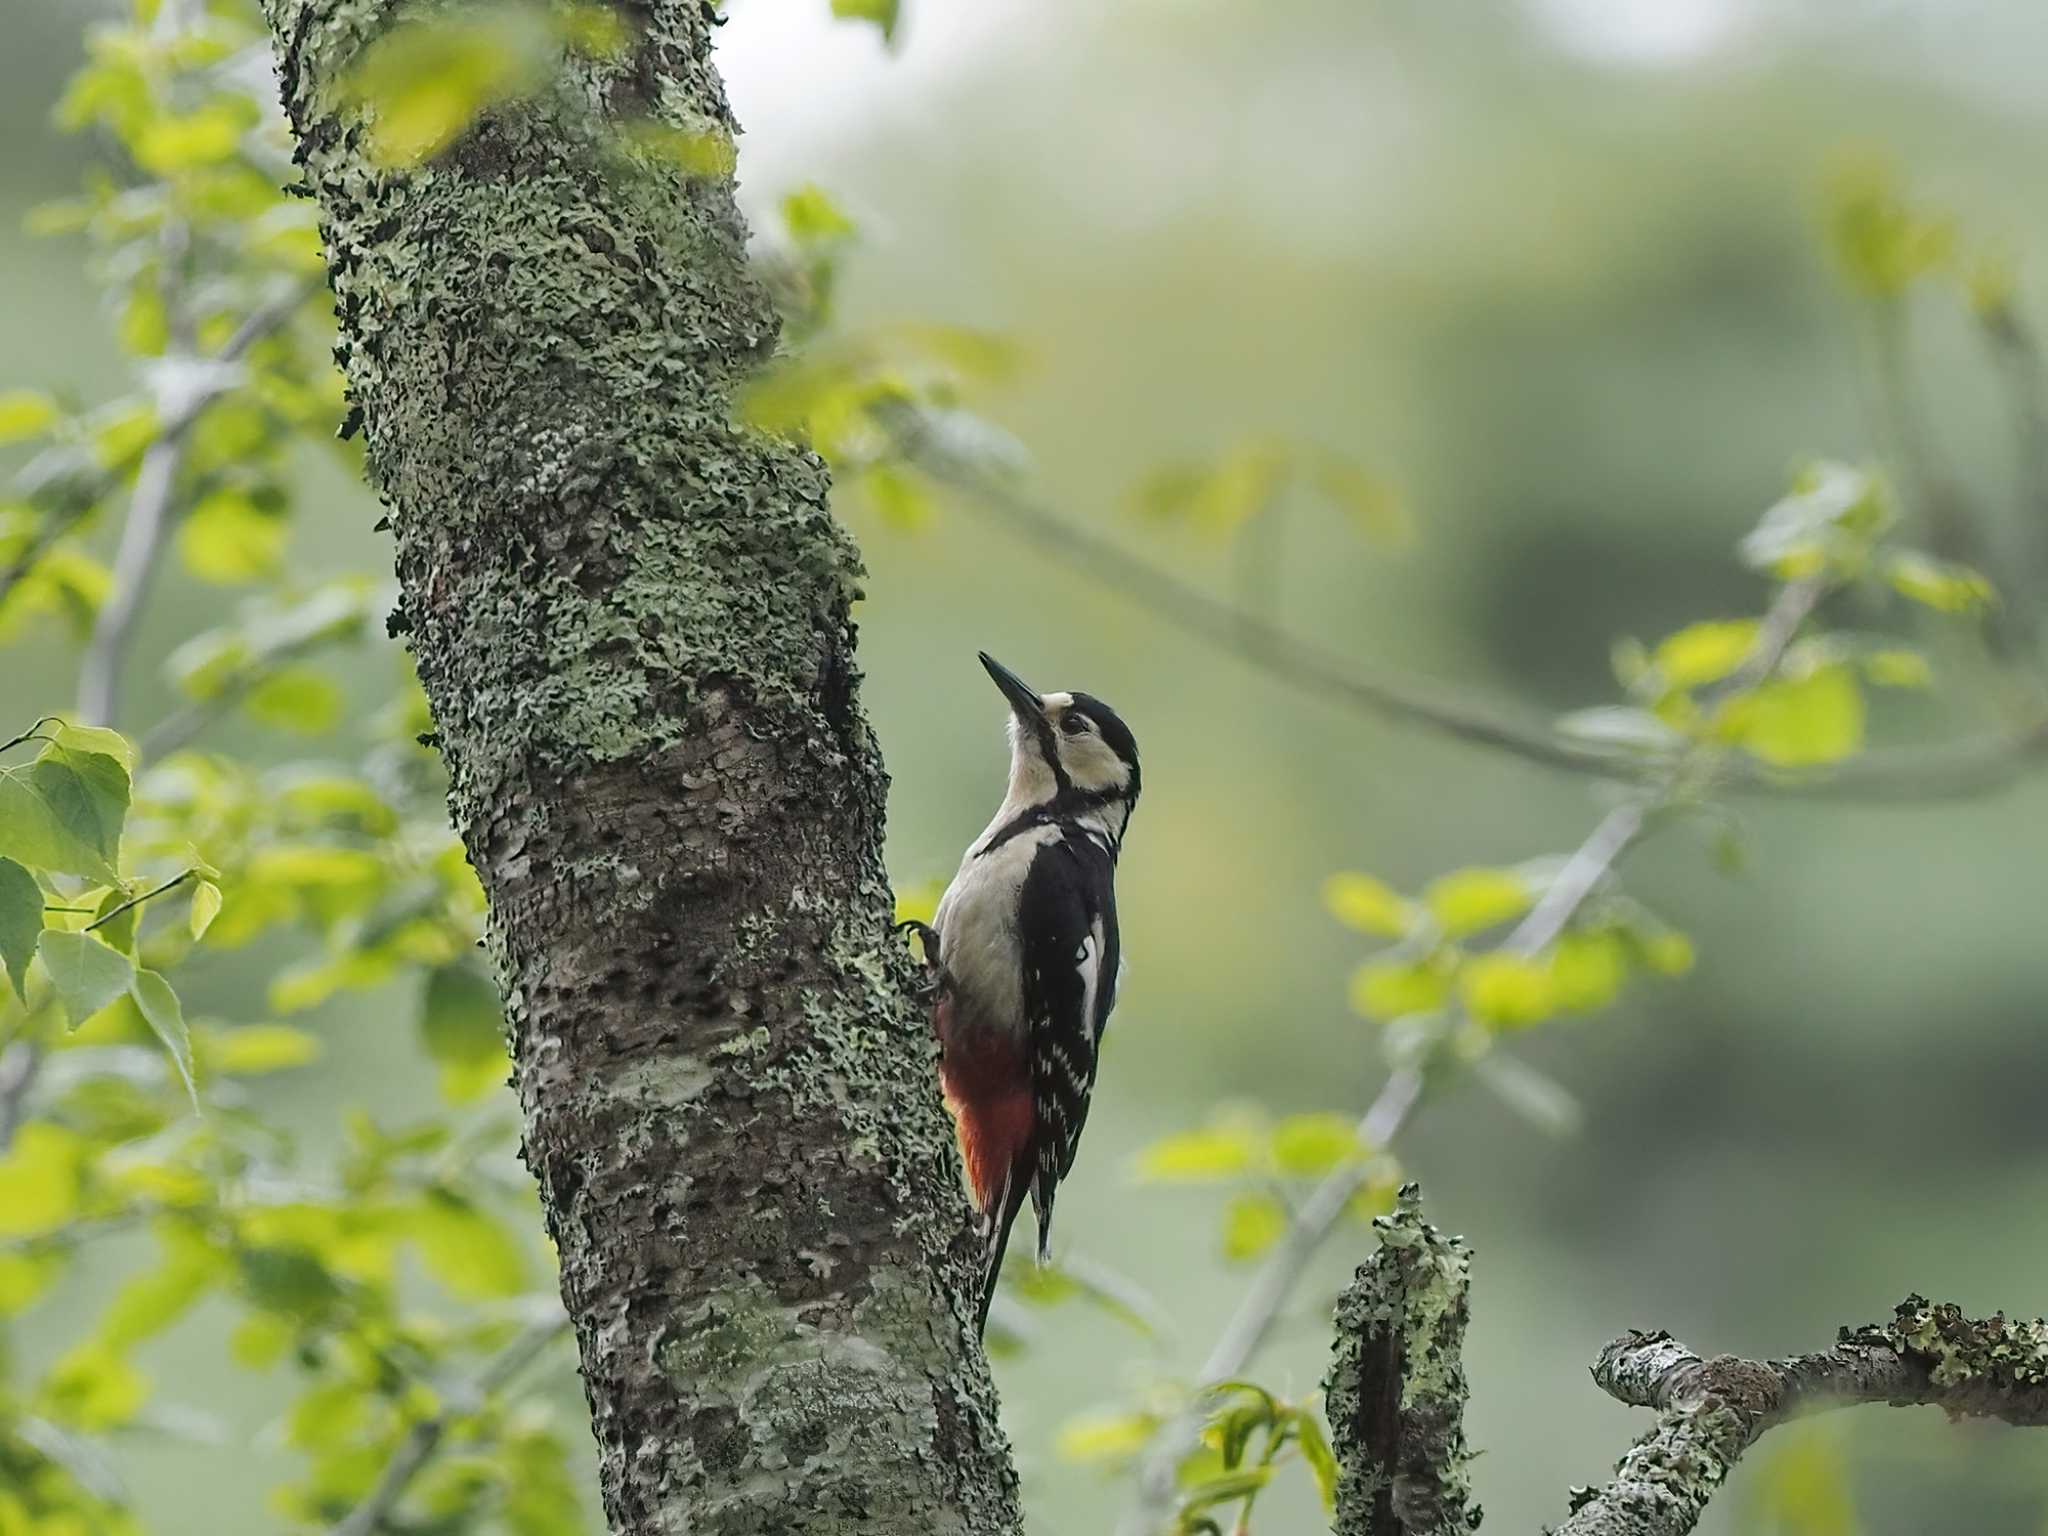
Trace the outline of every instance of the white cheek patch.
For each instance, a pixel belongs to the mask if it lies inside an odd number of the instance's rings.
[[[1090,735],[1063,738],[1060,745],[1063,765],[1075,786],[1087,790],[1121,789],[1128,784],[1129,769],[1098,736]]]

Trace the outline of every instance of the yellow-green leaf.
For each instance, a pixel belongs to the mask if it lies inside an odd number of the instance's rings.
[[[1403,937],[1413,924],[1416,909],[1412,903],[1377,878],[1354,871],[1341,871],[1331,875],[1324,881],[1321,894],[1325,907],[1338,922],[1364,933],[1393,938]]]
[[[254,1076],[294,1068],[316,1060],[322,1052],[319,1037],[289,1026],[264,1024],[237,1027],[212,1033],[205,1038],[204,1055],[211,1070],[225,1075]]]
[[[26,972],[43,925],[44,894],[39,884],[28,870],[12,859],[0,858],[0,959],[19,1000],[26,1003]]]
[[[5,1156],[0,1158],[0,1238],[28,1238],[44,1235],[64,1225],[77,1213],[82,1189],[82,1171],[87,1155],[83,1139],[75,1132],[47,1121],[31,1119],[19,1127]]]
[[[138,1369],[106,1346],[95,1342],[76,1346],[57,1361],[41,1385],[36,1400],[43,1413],[56,1422],[81,1430],[101,1433],[131,1421],[148,1397],[148,1381]]]
[[[1902,551],[1894,554],[1888,563],[1886,574],[1895,590],[1911,600],[1945,613],[1969,612],[1990,605],[1996,598],[1991,584],[1983,575],[1962,564],[1939,561],[1916,552]]]
[[[193,1071],[191,1043],[181,1004],[175,992],[162,975],[152,969],[136,970],[128,993],[147,1024],[170,1054],[196,1111],[199,1103]]]
[[[1651,659],[1664,684],[1672,689],[1689,690],[1720,680],[1736,672],[1754,649],[1759,626],[1755,619],[1704,621],[1686,627],[1658,642]]]
[[[1521,916],[1532,906],[1536,895],[1526,878],[1515,870],[1477,867],[1457,870],[1430,883],[1423,897],[1443,933],[1454,938],[1478,932]]]
[[[448,1190],[433,1189],[414,1208],[410,1229],[428,1269],[457,1299],[474,1301],[517,1295],[526,1285],[528,1263],[520,1244],[505,1224],[471,1201]]]
[[[1591,1012],[1610,1005],[1619,993],[1627,973],[1627,947],[1619,933],[1608,929],[1570,931],[1559,939],[1549,958],[1550,981],[1557,1006],[1570,1011]]]
[[[249,691],[242,706],[251,717],[277,728],[307,735],[317,735],[332,730],[341,718],[346,700],[340,687],[330,676],[313,666],[301,664],[283,667],[271,673]]]
[[[221,910],[223,899],[220,887],[212,881],[202,879],[195,883],[189,909],[188,924],[191,936],[195,941],[202,939]]]
[[[1222,1247],[1225,1257],[1234,1261],[1250,1260],[1262,1254],[1285,1234],[1288,1224],[1287,1212],[1276,1196],[1263,1191],[1241,1193],[1232,1197],[1226,1208],[1222,1236]]]
[[[1778,678],[1764,684],[1739,703],[1741,708],[1729,718],[1739,741],[1746,750],[1768,764],[1787,767],[1824,765],[1855,755],[1864,742],[1865,703],[1854,673],[1844,664],[1830,662],[1802,676]]]
[[[1416,961],[1381,956],[1364,964],[1353,973],[1349,990],[1350,1003],[1355,1012],[1377,1020],[1388,1021],[1408,1015],[1431,1012],[1443,1007],[1450,997],[1450,968],[1435,959]]]
[[[1495,951],[1469,959],[1459,976],[1460,995],[1466,1009],[1475,1019],[1499,1029],[1524,1029],[1551,1016],[1561,1004],[1548,962],[1508,951]]]
[[[1334,1514],[1339,1473],[1338,1463],[1318,1417],[1312,1408],[1302,1408],[1296,1412],[1292,1420],[1305,1462],[1317,1487],[1325,1515]]]
[[[1257,1127],[1248,1121],[1223,1121],[1203,1129],[1172,1134],[1153,1143],[1140,1153],[1136,1170],[1141,1179],[1158,1182],[1211,1182],[1242,1177],[1260,1168],[1261,1148]]]
[[[150,118],[134,146],[137,162],[160,176],[229,159],[235,154],[250,115],[243,103],[221,98],[187,114],[163,113]]]
[[[38,940],[38,954],[74,1030],[126,992],[135,975],[134,963],[125,955],[86,933],[44,929]]]
[[[1055,1453],[1061,1460],[1073,1463],[1114,1466],[1128,1460],[1146,1447],[1159,1425],[1157,1416],[1146,1412],[1109,1410],[1076,1415],[1063,1424],[1055,1439]]]
[[[439,1065],[442,1094],[452,1103],[470,1103],[505,1081],[511,1066],[505,1050],[503,1015],[493,984],[464,964],[437,967],[426,980],[420,1023],[421,1035],[428,1054]]]
[[[181,561],[194,575],[216,584],[231,585],[267,579],[278,572],[290,530],[284,518],[261,509],[248,493],[233,489],[221,489],[208,494],[192,509],[179,528],[176,544]]]
[[[25,389],[14,389],[0,392],[0,443],[18,441],[43,434],[56,424],[60,416],[55,402],[41,392]]]
[[[1316,1177],[1364,1155],[1369,1150],[1359,1135],[1355,1118],[1328,1112],[1287,1115],[1272,1130],[1269,1143],[1271,1160],[1276,1171],[1290,1177]]]
[[[1872,651],[1863,658],[1864,672],[1869,681],[1878,686],[1899,688],[1924,689],[1932,686],[1933,672],[1929,660],[1922,652],[1900,648]]]

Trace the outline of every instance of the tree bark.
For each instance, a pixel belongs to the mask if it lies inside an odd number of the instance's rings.
[[[748,269],[729,176],[689,175],[635,147],[647,127],[693,137],[734,131],[710,55],[711,7],[675,0],[620,5],[630,47],[616,59],[568,57],[560,78],[530,97],[495,105],[429,164],[399,170],[374,164],[343,74],[399,9],[355,0],[266,0],[299,160],[320,206],[350,391],[394,534],[402,594],[393,627],[409,635],[450,777],[450,811],[490,900],[489,942],[505,997],[526,1136],[578,1341],[614,1533],[1017,1531],[1015,1478],[973,1328],[971,1231],[906,952],[887,933],[892,904],[880,856],[886,776],[859,704],[850,607],[862,574],[854,547],[828,514],[826,471],[814,455],[733,423],[733,392],[776,345],[776,317]]]

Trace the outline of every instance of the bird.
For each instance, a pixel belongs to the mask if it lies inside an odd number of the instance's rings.
[[[983,1332],[1012,1227],[1027,1197],[1036,1210],[1038,1262],[1047,1263],[1056,1190],[1072,1169],[1096,1079],[1101,1041],[1117,995],[1122,956],[1113,878],[1142,782],[1135,738],[1121,717],[1102,700],[1083,692],[1039,693],[984,651],[978,659],[1008,703],[1009,772],[1005,796],[990,822],[968,848],[921,936],[932,971],[932,1024],[938,1038],[940,1086],[955,1123],[967,1184],[978,1214],[983,1263],[976,1332]]]

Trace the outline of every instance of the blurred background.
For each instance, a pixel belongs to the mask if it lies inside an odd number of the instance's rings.
[[[1281,434],[1343,451],[1399,493],[1415,534],[1396,548],[1303,506],[1261,580],[1289,626],[1337,652],[1537,717],[1614,698],[1610,645],[1760,608],[1766,590],[1733,549],[1804,459],[1881,454],[1865,328],[1822,237],[1831,176],[1877,158],[1972,242],[2013,254],[2024,313],[2047,315],[2042,94],[2048,11],[2020,0],[1467,0],[1131,0],[1109,7],[1050,0],[907,1],[894,48],[811,0],[734,0],[721,59],[740,119],[742,193],[764,225],[784,192],[816,182],[860,223],[838,299],[846,325],[937,320],[1011,336],[1025,366],[978,404],[1028,448],[1046,501],[1224,595],[1239,590],[1238,551],[1134,517],[1130,489],[1163,462],[1213,457],[1249,434]],[[1604,1399],[1585,1374],[1601,1343],[1628,1326],[1665,1327],[1702,1350],[1768,1355],[1821,1347],[1915,1289],[1978,1310],[2048,1310],[2048,1061],[2040,919],[2048,789],[2027,781],[1985,799],[1912,807],[1745,801],[1740,868],[1717,855],[1717,829],[1671,828],[1630,860],[1628,887],[1696,942],[1697,968],[1521,1048],[1580,1101],[1583,1128],[1558,1137],[1468,1083],[1426,1103],[1400,1149],[1438,1219],[1477,1250],[1469,1365],[1479,1497],[1502,1530],[1561,1520],[1567,1484],[1597,1482],[1645,1419]],[[945,879],[1001,792],[1000,703],[973,661],[984,647],[1044,688],[1087,688],[1122,710],[1143,746],[1146,786],[1120,876],[1128,971],[1078,1172],[1061,1200],[1062,1242],[1150,1290],[1176,1330],[1154,1347],[1088,1310],[1034,1313],[1034,1346],[996,1368],[1036,1531],[1108,1529],[1126,1485],[1055,1454],[1063,1421],[1196,1368],[1250,1275],[1221,1257],[1217,1193],[1135,1183],[1139,1150],[1232,1102],[1355,1115],[1385,1076],[1378,1029],[1346,1006],[1347,978],[1372,947],[1325,914],[1317,891],[1333,869],[1365,869],[1409,891],[1446,869],[1568,852],[1603,809],[1588,783],[1331,707],[1173,631],[1069,563],[1049,561],[964,499],[907,528],[846,498],[872,574],[861,616],[867,703],[894,778],[889,861],[900,887]],[[1934,1411],[1864,1411],[1764,1443],[1703,1530],[2048,1531],[2048,1465],[2036,1438],[1944,1423]],[[0,65],[0,336],[7,381],[104,394],[123,366],[74,244],[23,233],[25,211],[76,186],[88,147],[46,126],[95,7],[80,0],[10,0]],[[224,1418],[223,1445],[138,1447],[128,1467],[149,1529],[170,1536],[270,1531],[262,1487],[290,1455],[261,1430],[279,1404],[226,1363],[204,1320],[153,1345],[152,1371]],[[2016,504],[2009,408],[1959,296],[1936,289],[1915,300],[1914,373],[1947,466],[1994,518]],[[369,993],[317,1013],[324,1067],[265,1081],[311,1141],[343,1104],[432,1097],[399,999]],[[289,558],[307,570],[385,567],[373,500],[330,460],[310,456]],[[1371,1240],[1355,1225],[1332,1241],[1255,1373],[1278,1388],[1311,1390],[1328,1356],[1327,1304]],[[1876,705],[1879,742],[1933,741],[1989,717],[1962,684]],[[74,663],[61,636],[28,634],[0,683],[0,718],[34,715]],[[154,597],[139,654],[158,654],[219,597],[174,570]],[[1854,1509],[1804,1494],[1772,1456],[1846,1465]],[[1259,1530],[1316,1529],[1313,1495],[1298,1477],[1260,1504]],[[364,709],[384,698],[398,663],[379,641],[349,661]],[[275,743],[238,726],[220,744],[260,759]],[[168,707],[167,684],[138,674],[138,713]]]

